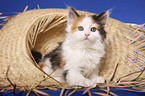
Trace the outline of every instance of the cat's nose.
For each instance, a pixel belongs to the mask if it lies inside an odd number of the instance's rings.
[[[90,34],[85,34],[86,37],[90,36]]]

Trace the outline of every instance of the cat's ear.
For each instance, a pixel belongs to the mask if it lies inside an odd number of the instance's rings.
[[[70,23],[75,19],[79,17],[79,15],[74,8],[68,7],[68,22]]]
[[[103,12],[97,16],[97,21],[98,21],[100,25],[106,25],[107,22],[110,14],[110,10]]]

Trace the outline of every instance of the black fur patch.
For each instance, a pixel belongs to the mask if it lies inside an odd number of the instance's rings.
[[[64,79],[66,82],[66,77],[68,73],[68,70],[65,70],[63,73]]]
[[[99,32],[101,35],[103,42],[106,37],[106,30],[105,32],[104,27],[100,26],[99,31]]]
[[[34,58],[37,64],[41,61],[42,55],[41,53],[31,50],[32,55]]]
[[[59,43],[59,46],[51,52],[50,53],[45,55],[44,58],[44,60],[48,58],[50,58],[50,62],[52,63],[52,69],[55,70],[58,68],[60,68],[61,58],[61,53],[62,47],[61,49],[62,43]]]
[[[99,16],[93,15],[92,16],[93,20],[97,21],[98,17]]]
[[[106,37],[106,32],[104,28],[104,24],[103,26],[98,20],[98,16],[94,15],[92,15],[92,17],[96,22],[99,26],[100,24],[99,28],[100,26],[99,31],[100,35],[101,35],[103,41]]]

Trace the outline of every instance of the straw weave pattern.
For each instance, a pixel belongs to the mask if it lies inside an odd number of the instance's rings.
[[[34,88],[39,85],[44,86],[52,85],[61,86],[61,84],[52,78],[48,75],[41,71],[34,60],[31,54],[32,49],[42,53],[47,53],[51,51],[58,46],[58,42],[64,41],[65,35],[65,28],[67,20],[67,10],[63,9],[39,9],[37,10],[32,10],[21,13],[17,15],[10,20],[8,22],[0,31],[0,68],[1,66],[0,75],[0,86],[6,86],[10,85],[9,79],[13,84],[23,87],[23,88],[28,89]],[[132,72],[143,70],[145,66],[145,33],[141,30],[141,26],[132,26],[114,19],[109,18],[108,24],[106,29],[107,33],[107,37],[105,41],[106,47],[106,54],[102,60],[100,71],[101,69],[100,75],[104,75],[106,80],[110,80],[112,76],[114,69],[118,63],[117,71],[114,78],[117,80],[121,77]],[[128,77],[124,79],[127,80],[135,78],[139,74],[135,74]],[[81,14],[94,14],[88,12],[80,11]],[[142,78],[145,76],[143,72]]]

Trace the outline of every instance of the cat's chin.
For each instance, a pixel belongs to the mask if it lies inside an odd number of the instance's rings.
[[[83,39],[83,42],[88,43],[92,42],[91,41],[90,39]]]
[[[88,44],[91,45],[89,44],[94,44],[96,42],[94,40],[90,39],[85,39],[81,41],[88,46]]]

